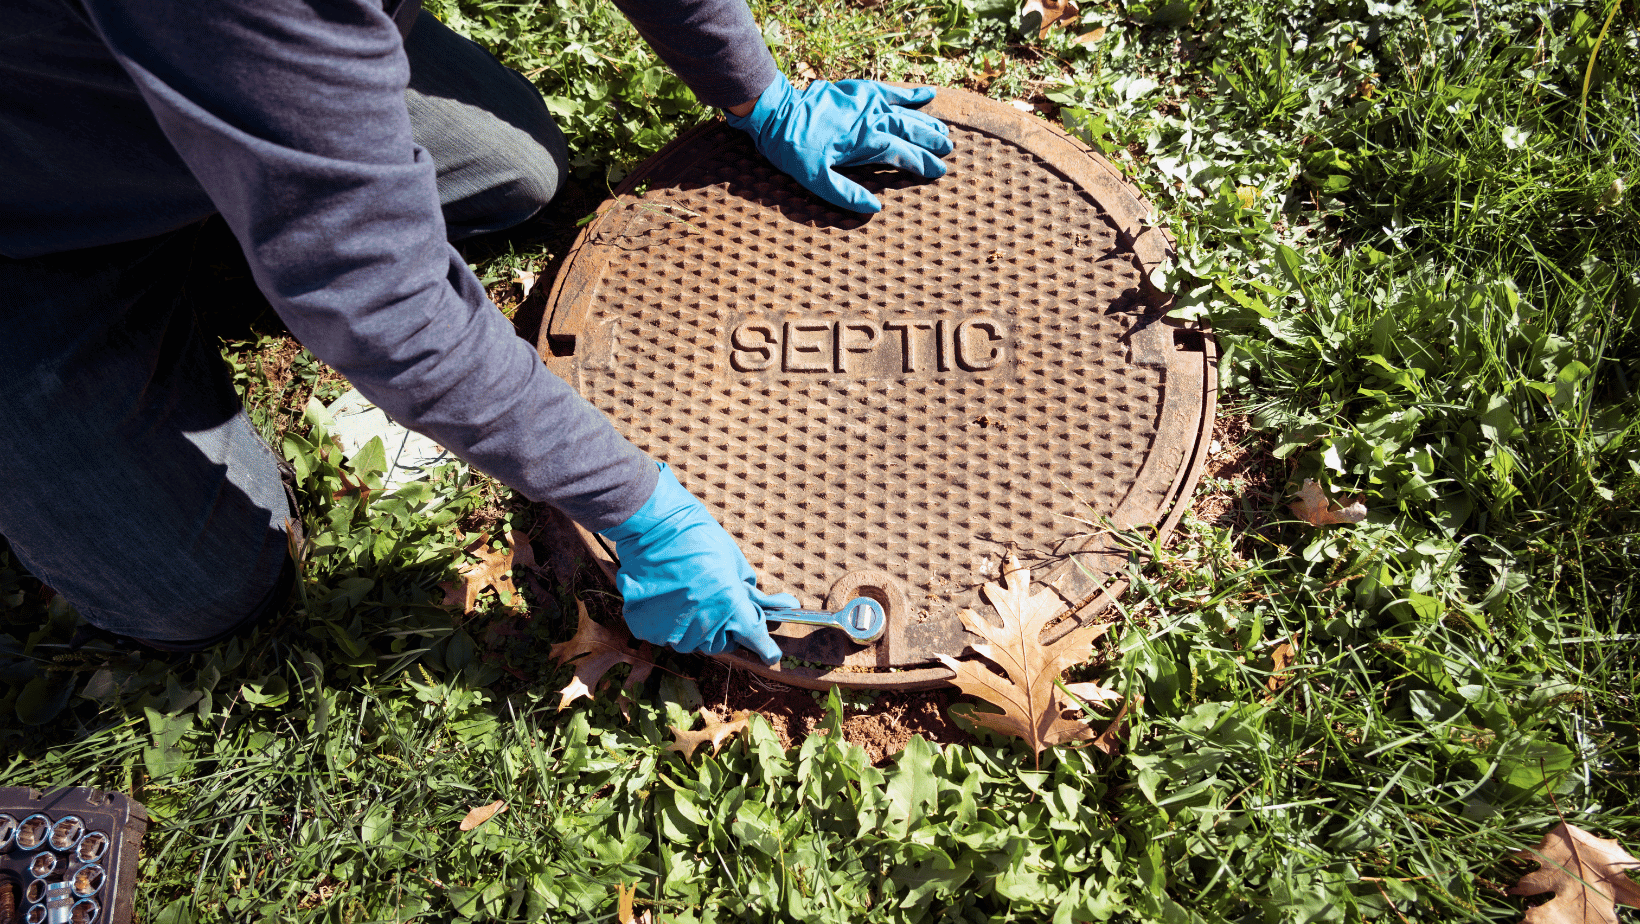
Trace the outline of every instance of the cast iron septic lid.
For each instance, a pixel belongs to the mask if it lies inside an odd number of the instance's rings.
[[[884,203],[875,217],[836,210],[807,193],[761,158],[742,134],[717,121],[696,127],[643,164],[583,232],[551,293],[541,355],[638,446],[669,465],[738,540],[766,590],[795,593],[806,606],[836,608],[855,595],[875,596],[888,612],[889,631],[873,645],[854,645],[838,629],[783,626],[775,635],[789,657],[825,667],[739,665],[803,686],[927,687],[951,676],[932,656],[960,656],[971,639],[957,615],[964,607],[986,612],[978,590],[1012,554],[1061,595],[1070,618],[1046,630],[1053,637],[1094,616],[1120,591],[1127,554],[1108,530],[1148,525],[1171,531],[1196,481],[1215,404],[1211,338],[1164,317],[1170,300],[1148,284],[1149,272],[1172,256],[1166,234],[1143,224],[1149,210],[1114,167],[1041,119],[973,94],[943,89],[924,110],[948,123],[955,146],[946,177],[928,182],[888,168],[847,171]]]

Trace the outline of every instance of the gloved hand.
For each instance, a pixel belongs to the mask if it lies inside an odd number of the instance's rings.
[[[835,168],[876,163],[896,166],[929,180],[946,174],[941,158],[953,150],[946,125],[935,118],[905,107],[925,105],[936,95],[932,88],[906,90],[867,80],[815,81],[799,94],[782,74],[775,81],[760,95],[752,112],[744,117],[728,114],[728,124],[749,134],[759,152],[810,191],[836,206],[858,212],[876,213],[882,209],[879,200],[860,185],[836,173]]]
[[[770,665],[778,663],[782,652],[768,633],[763,607],[798,607],[797,599],[787,594],[766,594],[757,590],[755,574],[733,539],[700,502],[681,486],[666,464],[659,463],[660,478],[650,499],[628,520],[602,534],[616,542],[620,565],[616,581],[624,600],[624,619],[636,637],[683,652],[722,653],[738,642]]]

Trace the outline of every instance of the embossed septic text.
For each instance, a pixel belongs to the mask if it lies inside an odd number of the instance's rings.
[[[961,320],[906,317],[883,320],[786,320],[748,319],[734,327],[730,335],[730,364],[739,372],[831,373],[865,377],[990,371],[1002,366],[1010,360],[1008,329],[1002,321],[988,317],[972,317]]]

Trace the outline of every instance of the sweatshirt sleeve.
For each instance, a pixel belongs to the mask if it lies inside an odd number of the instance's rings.
[[[705,105],[724,109],[757,98],[773,81],[779,72],[745,0],[615,0],[617,5],[656,52],[671,67]]]
[[[432,161],[413,141],[404,97],[409,72],[399,31],[378,0],[229,0],[174,4],[82,0],[95,26],[243,247],[259,286],[299,340],[389,414],[534,500],[552,503],[593,531],[617,525],[643,505],[655,487],[656,467],[618,434],[606,418],[548,370],[489,300],[459,255],[447,244]]]

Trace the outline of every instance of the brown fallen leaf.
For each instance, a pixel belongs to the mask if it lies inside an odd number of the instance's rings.
[[[1359,498],[1338,509],[1334,509],[1320,485],[1314,479],[1306,479],[1297,494],[1298,500],[1289,504],[1290,509],[1297,516],[1314,526],[1334,524],[1352,524],[1362,522],[1367,516],[1367,509]]]
[[[1119,702],[1123,699],[1120,693],[1097,682],[1065,683],[1065,688],[1075,697],[1090,705],[1096,705],[1107,702]]]
[[[1090,46],[1100,41],[1105,37],[1107,30],[1105,26],[1098,26],[1088,32],[1081,35],[1075,40],[1075,43],[1084,46]]]
[[[337,473],[342,487],[332,494],[333,500],[339,500],[350,493],[358,493],[361,499],[361,506],[367,506],[371,495],[371,490],[361,477],[357,482],[349,477],[349,473],[343,469],[338,469]]]
[[[975,660],[961,661],[943,654],[937,658],[957,673],[954,682],[964,692],[1003,708],[1002,714],[970,711],[968,717],[986,729],[1023,738],[1038,756],[1048,746],[1095,738],[1096,732],[1081,719],[1081,708],[1058,691],[1055,681],[1064,669],[1089,657],[1093,643],[1107,631],[1108,625],[1094,624],[1075,629],[1048,647],[1039,641],[1046,625],[1067,608],[1051,590],[1030,594],[1030,573],[1011,555],[1002,574],[1003,585],[988,582],[981,587],[984,596],[1002,620],[999,626],[967,609],[959,613],[966,628],[988,641],[970,646],[974,651],[1002,668],[1006,677]]]
[[[513,564],[515,568],[538,569],[539,565],[527,534],[519,530],[510,530],[506,536],[506,543],[511,549],[514,557]]]
[[[445,591],[444,606],[460,605],[462,614],[471,614],[481,591],[492,587],[506,599],[513,600],[516,594],[511,575],[515,555],[511,545],[497,552],[488,549],[488,534],[481,534],[477,539],[463,550],[478,560],[459,567],[461,582],[459,589],[454,583],[446,582],[439,584]],[[515,531],[508,535],[509,542],[522,535]]]
[[[993,81],[1004,74],[1008,68],[1009,60],[1005,55],[999,54],[994,58],[988,54],[979,56],[977,60],[978,68],[970,70],[969,75],[971,80],[982,90],[988,88]]]
[[[593,687],[615,665],[625,663],[632,667],[623,689],[634,689],[648,678],[654,667],[648,643],[639,643],[635,649],[629,644],[635,640],[623,630],[618,631],[599,623],[591,618],[584,604],[577,600],[578,624],[576,635],[569,640],[552,646],[548,654],[556,663],[565,664],[580,658],[571,681],[561,691],[560,711],[576,699],[591,696]]]
[[[1045,38],[1055,25],[1066,26],[1074,23],[1079,13],[1078,7],[1074,0],[1025,0],[1020,9],[1021,32],[1029,32],[1034,28],[1039,39]]]
[[[1091,746],[1110,756],[1115,756],[1119,748],[1122,723],[1131,705],[1131,701],[1124,701],[1105,730],[1092,740]]]
[[[498,800],[493,803],[475,808],[469,811],[459,824],[459,830],[463,832],[473,830],[487,821],[495,815],[507,810],[507,803],[503,800]]]
[[[617,897],[617,916],[619,924],[635,924],[634,907],[634,902],[636,887],[636,882],[630,886],[618,883],[616,887]]]
[[[1515,856],[1539,862],[1541,868],[1522,877],[1516,885],[1506,890],[1509,895],[1525,896],[1553,892],[1555,897],[1546,903],[1526,910],[1522,924],[1618,924],[1614,903],[1640,908],[1640,885],[1629,879],[1625,872],[1640,869],[1640,861],[1622,849],[1616,840],[1599,838],[1563,821],[1545,835],[1537,847],[1515,852]]]
[[[744,710],[734,713],[729,722],[722,722],[709,710],[703,708],[699,711],[705,723],[700,730],[689,730],[669,725],[675,741],[665,749],[681,753],[685,761],[690,761],[697,746],[709,743],[714,756],[719,752],[723,744],[734,734],[747,728],[752,712]]]
[[[1296,652],[1292,641],[1283,641],[1272,651],[1271,656],[1273,666],[1271,675],[1267,680],[1267,687],[1272,697],[1286,682],[1288,677],[1285,671],[1296,661]]]
[[[507,542],[514,552],[513,571],[515,588],[521,578],[539,599],[548,599],[555,595],[545,585],[542,580],[547,573],[536,557],[532,543],[528,535],[518,530],[511,530],[507,535]],[[569,573],[559,574],[560,583],[569,583],[573,576],[573,569]]]

